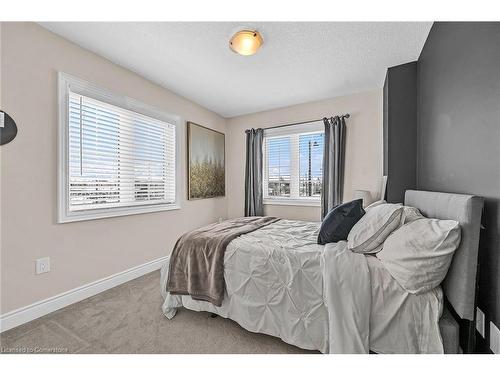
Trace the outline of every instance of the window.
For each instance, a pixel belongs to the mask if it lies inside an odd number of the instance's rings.
[[[324,130],[323,123],[319,122],[277,128],[265,130],[264,137],[264,204],[286,204],[319,205],[320,201],[322,185],[322,166],[324,143]]]
[[[266,139],[266,144],[267,150],[266,154],[267,158],[267,197],[290,197],[291,167],[291,159],[290,155],[291,147],[291,141],[290,137],[281,137],[271,138],[272,137]]]
[[[118,97],[88,83],[61,73],[59,77],[60,111],[59,184],[59,222],[91,219],[179,208],[177,190],[177,142],[176,119],[127,98]]]

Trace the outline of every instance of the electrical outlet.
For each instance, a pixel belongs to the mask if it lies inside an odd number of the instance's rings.
[[[50,258],[48,257],[44,257],[46,258],[40,258],[36,260],[36,274],[40,274],[45,273],[50,271]]]
[[[483,312],[478,308],[477,307],[476,314],[476,328],[483,338],[485,338],[485,316]]]
[[[498,327],[490,321],[490,349],[496,354],[500,354],[500,331]]]

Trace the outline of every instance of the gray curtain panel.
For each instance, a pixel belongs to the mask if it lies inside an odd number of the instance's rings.
[[[337,205],[342,203],[344,178],[345,150],[346,128],[345,120],[344,116],[336,116],[329,119],[325,118],[323,119],[325,127],[324,140],[323,171],[323,183],[321,199],[321,220],[325,217],[331,209]]]
[[[263,203],[263,190],[262,186],[263,182],[263,150],[262,152],[264,130],[260,128],[258,129],[254,129],[246,130],[246,162],[245,185],[245,216],[264,216]]]

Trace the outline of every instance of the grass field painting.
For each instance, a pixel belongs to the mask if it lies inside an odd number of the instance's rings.
[[[221,133],[204,127],[188,121],[188,146],[189,168],[188,175],[189,199],[201,199],[225,196],[225,135]]]

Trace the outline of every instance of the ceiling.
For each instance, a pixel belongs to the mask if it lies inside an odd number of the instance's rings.
[[[250,23],[228,22],[161,22],[155,23],[103,22],[76,23],[72,22],[48,22],[40,25],[148,79],[225,117],[229,117],[364,91],[382,87],[387,67],[417,60],[433,23],[427,22],[262,22]],[[228,42],[233,33],[243,28],[259,29],[264,39],[264,45],[255,56],[239,56],[228,49]]]

